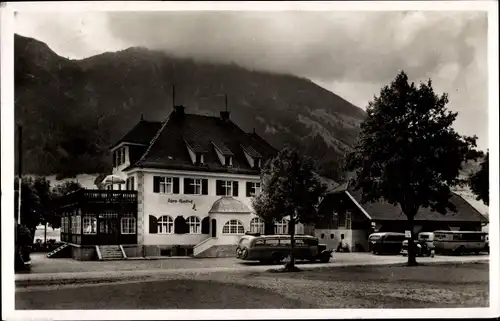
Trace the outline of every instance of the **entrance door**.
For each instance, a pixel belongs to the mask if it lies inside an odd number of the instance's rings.
[[[212,237],[216,237],[217,224],[215,223],[217,222],[216,219],[212,219],[211,222],[211,235]]]
[[[120,231],[119,227],[118,213],[103,213],[99,215],[99,231],[98,244],[109,245],[119,244]]]

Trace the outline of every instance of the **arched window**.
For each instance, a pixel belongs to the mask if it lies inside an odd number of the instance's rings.
[[[281,220],[276,222],[275,223],[275,234],[288,234],[288,220],[284,219]]]
[[[121,234],[136,234],[136,219],[133,214],[129,213],[127,213],[122,216],[121,221]]]
[[[171,216],[162,216],[157,220],[158,232],[160,234],[172,234],[174,231],[174,222]]]
[[[227,222],[226,223],[223,227],[222,233],[225,234],[243,234],[245,233],[243,224],[241,221],[237,220],[231,220]]]
[[[186,223],[188,225],[190,234],[200,234],[201,232],[201,224],[200,219],[196,216],[191,216],[187,218]]]
[[[256,217],[252,219],[250,223],[250,232],[255,233],[259,233],[263,234],[265,233],[264,222],[261,218],[257,217]]]

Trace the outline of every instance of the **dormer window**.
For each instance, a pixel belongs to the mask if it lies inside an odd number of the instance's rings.
[[[261,167],[262,163],[261,165],[262,156],[251,146],[245,146],[241,145],[241,146],[243,150],[249,166],[254,169],[262,168]]]
[[[212,141],[213,146],[218,158],[219,158],[220,163],[224,166],[232,166],[233,164],[233,158],[234,154],[232,152],[225,144],[220,141]]]
[[[189,154],[191,158],[192,163],[196,165],[200,165],[204,163],[204,156],[205,150],[193,139],[189,140],[185,140],[185,143]]]
[[[199,165],[204,163],[204,158],[202,153],[196,153],[195,160],[195,164]]]
[[[254,161],[254,168],[261,168],[261,158],[255,158]]]

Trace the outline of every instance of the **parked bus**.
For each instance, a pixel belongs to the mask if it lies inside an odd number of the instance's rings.
[[[247,233],[247,235],[242,236],[238,244],[236,251],[237,258],[241,260],[255,261],[259,261],[263,263],[279,263],[291,253],[291,239],[290,235],[261,235],[257,233]],[[323,263],[329,262],[331,256],[332,250],[327,250],[326,244],[319,244],[318,238],[311,236],[297,235],[293,237],[295,238],[294,256],[296,260],[308,260],[312,262],[318,260]]]
[[[486,239],[487,233],[478,231],[443,231],[434,231],[434,245],[437,253],[451,253],[460,255],[466,253],[478,253],[485,249],[486,245]]]
[[[378,232],[370,235],[368,239],[369,251],[375,254],[399,254],[402,247],[402,243],[405,239],[405,233],[387,232]]]

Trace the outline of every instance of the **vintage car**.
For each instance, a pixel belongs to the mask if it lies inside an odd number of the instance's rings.
[[[402,244],[405,238],[405,233],[387,232],[377,232],[369,235],[368,240],[369,251],[375,254],[399,254],[401,250]]]
[[[261,235],[257,233],[251,234],[249,233],[240,238],[236,251],[236,257],[241,260],[252,261],[259,261],[263,263],[278,263],[282,261],[291,253],[291,235]],[[318,260],[323,263],[329,262],[332,255],[333,250],[328,250],[326,244],[319,244],[318,238],[312,236],[294,235],[295,242],[294,253],[294,258],[298,260],[307,260],[313,262]]]

